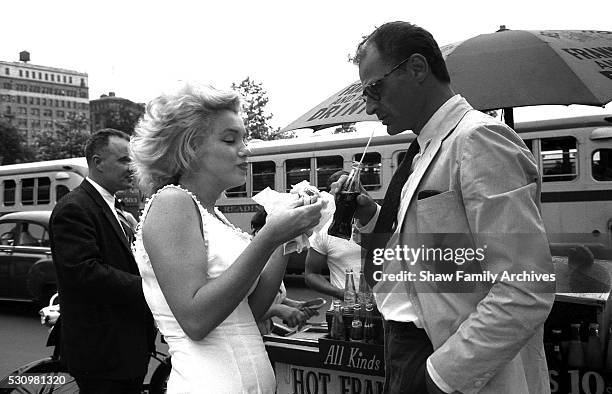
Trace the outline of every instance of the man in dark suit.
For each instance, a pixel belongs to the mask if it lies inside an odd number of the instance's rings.
[[[114,196],[115,192],[129,187],[131,179],[128,151],[129,138],[125,133],[111,129],[103,129],[92,135],[87,142],[85,152],[90,174],[81,184],[57,203],[50,220],[51,249],[57,273],[61,308],[61,356],[69,371],[75,378],[82,393],[139,393],[148,366],[149,354],[153,350],[155,334],[151,313],[145,301],[138,269],[130,248],[132,229],[124,222]]]

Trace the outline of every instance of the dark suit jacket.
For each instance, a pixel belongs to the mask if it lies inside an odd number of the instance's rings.
[[[152,316],[144,298],[141,281],[136,263],[120,225],[99,192],[86,180],[80,185],[60,200],[53,211],[50,221],[51,248],[57,273],[61,308],[61,355],[71,373],[76,376],[98,378],[123,379],[141,377],[146,374],[150,351],[153,350],[155,334]]]

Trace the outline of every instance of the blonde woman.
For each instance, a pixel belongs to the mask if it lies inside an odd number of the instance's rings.
[[[245,144],[245,129],[239,112],[241,100],[236,93],[216,90],[210,87],[185,86],[176,93],[158,97],[148,104],[146,113],[138,125],[130,143],[130,152],[141,188],[153,194],[143,211],[134,246],[135,255],[143,280],[143,291],[160,331],[168,342],[173,367],[168,384],[168,393],[271,393],[275,391],[275,378],[255,321],[266,312],[277,292],[287,263],[279,246],[316,225],[320,219],[321,201],[306,207],[297,202],[270,215],[262,230],[253,238],[232,225],[215,207],[215,202],[225,190],[243,184],[247,171],[248,150]]]

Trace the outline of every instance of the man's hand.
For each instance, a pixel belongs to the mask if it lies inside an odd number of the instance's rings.
[[[360,184],[360,190],[361,194],[357,198],[357,208],[355,212],[354,217],[359,220],[360,225],[364,225],[368,223],[372,218],[376,212],[377,207],[375,202],[368,194],[364,188]],[[343,174],[337,181],[331,184],[330,189],[330,193],[335,196],[339,192],[349,176]]]

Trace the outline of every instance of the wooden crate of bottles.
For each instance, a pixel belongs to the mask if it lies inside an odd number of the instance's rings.
[[[558,295],[548,319],[545,324],[544,342],[552,393],[563,394],[581,394],[612,393],[612,332],[612,328],[609,323],[610,314],[607,300],[599,300],[595,298],[573,294],[568,296]]]
[[[326,312],[326,317],[328,328],[328,334],[324,337],[318,339],[319,355],[321,365],[325,368],[369,375],[384,376],[384,352],[382,318],[374,304],[368,302],[368,316],[361,312],[363,308],[358,303],[356,308],[345,305],[340,306],[339,301],[336,310]]]
[[[334,324],[334,311],[332,310],[326,312],[326,317],[328,332],[327,338],[344,341],[351,341],[351,334],[354,317],[353,309],[342,304],[342,320],[344,328],[344,337],[339,337],[332,335],[332,331]],[[384,334],[382,324],[382,317],[375,305],[373,305],[372,318],[373,325],[372,330],[372,339],[357,339],[353,338],[353,342],[361,342],[379,345],[383,345],[384,340],[383,339]],[[363,324],[365,324],[365,314],[361,313],[362,329],[363,331]],[[360,311],[363,311],[363,306]]]

